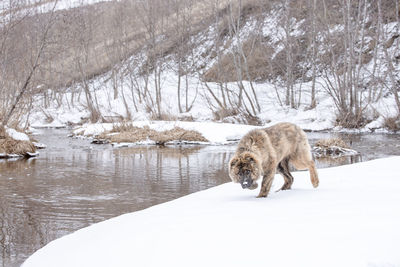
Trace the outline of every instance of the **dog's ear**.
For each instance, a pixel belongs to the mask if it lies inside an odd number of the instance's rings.
[[[249,139],[250,141],[250,145],[253,145],[255,142],[253,138],[254,137],[250,137]]]

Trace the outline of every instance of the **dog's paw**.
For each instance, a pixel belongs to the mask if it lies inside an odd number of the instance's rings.
[[[258,198],[266,198],[268,194],[266,193],[264,193],[260,192],[257,197]]]

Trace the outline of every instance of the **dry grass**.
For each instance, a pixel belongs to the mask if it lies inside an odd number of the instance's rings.
[[[7,155],[11,154],[15,154],[23,156],[28,156],[27,152],[31,153],[35,153],[36,149],[34,145],[31,141],[25,141],[15,140],[9,136],[6,132],[4,127],[0,126],[0,154],[4,154]]]
[[[155,131],[146,126],[142,128],[134,126],[131,125],[128,129],[125,125],[121,131],[117,131],[118,127],[113,129],[112,132],[117,133],[113,135],[102,134],[99,138],[109,139],[112,143],[133,142],[131,143],[137,142],[144,141],[148,139],[152,136],[154,135]]]
[[[196,131],[192,130],[186,130],[182,128],[178,127],[174,127],[173,129],[161,132],[157,132],[157,134],[154,139],[158,144],[165,144],[166,142],[175,141],[179,141],[198,142],[208,142],[208,140],[207,139],[203,137],[203,135]]]
[[[127,122],[123,122],[119,123],[113,124],[113,127],[111,131],[109,132],[113,133],[128,132],[135,131],[138,127],[132,125],[134,124]]]
[[[385,118],[384,123],[384,127],[389,130],[395,132],[399,131],[400,129],[400,116],[398,117],[389,117]]]
[[[15,154],[25,156],[27,155],[27,152],[34,153],[36,152],[34,145],[29,141],[23,141],[15,140],[11,138],[6,138],[4,139],[0,139],[0,153],[3,154]]]
[[[173,129],[160,132],[149,128],[148,125],[142,128],[133,126],[128,124],[123,126],[115,126],[117,127],[110,132],[117,133],[111,135],[108,133],[103,133],[99,138],[103,139],[107,139],[114,143],[119,143],[126,142],[133,143],[142,141],[151,140],[156,142],[156,144],[163,145],[168,142],[176,141],[180,142],[184,141],[189,142],[208,142],[208,140],[198,132],[193,130],[186,130],[182,128],[178,127],[174,127]],[[122,131],[115,131],[118,129],[122,129]]]
[[[326,148],[336,146],[334,147],[346,148],[346,149],[350,148],[344,140],[340,138],[329,138],[327,139],[321,139],[316,142],[315,146],[317,147]]]

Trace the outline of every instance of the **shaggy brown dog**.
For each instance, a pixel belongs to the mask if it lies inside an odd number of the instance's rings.
[[[229,163],[229,175],[233,182],[241,183],[242,188],[254,189],[258,186],[256,181],[263,175],[261,187],[258,197],[267,197],[271,187],[276,171],[283,175],[285,182],[281,189],[282,190],[290,189],[293,182],[293,177],[289,171],[289,162],[298,170],[309,169],[311,180],[313,186],[317,187],[319,183],[317,172],[315,166],[310,150],[310,146],[306,135],[302,129],[295,125],[290,123],[280,123],[268,128],[252,130],[243,137],[239,143],[236,151]]]

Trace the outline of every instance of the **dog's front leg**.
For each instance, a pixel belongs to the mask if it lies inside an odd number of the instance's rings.
[[[275,172],[271,171],[265,174],[264,175],[262,180],[261,189],[257,197],[259,198],[263,197],[267,197],[272,185],[273,180],[275,175]]]

